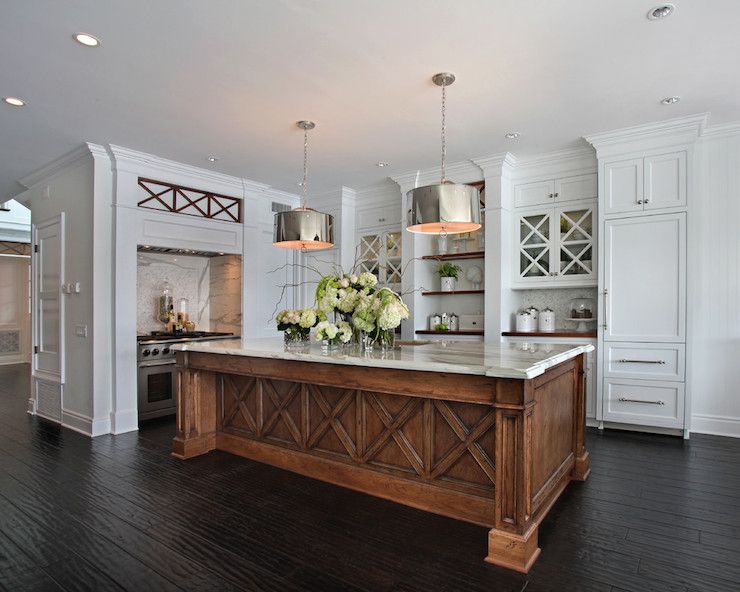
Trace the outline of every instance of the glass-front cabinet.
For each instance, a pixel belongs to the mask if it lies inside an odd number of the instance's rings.
[[[379,231],[362,235],[359,240],[358,253],[358,267],[360,272],[369,272],[376,276],[380,285],[387,286],[396,290],[400,288],[402,267],[401,248],[402,231]]]
[[[515,261],[513,287],[534,287],[541,285],[587,286],[596,284],[595,253],[596,241],[595,230],[597,222],[595,199],[556,207],[519,209],[515,211],[514,246]]]

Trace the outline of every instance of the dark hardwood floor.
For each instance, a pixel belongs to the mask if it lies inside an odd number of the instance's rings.
[[[222,453],[215,453],[183,463],[168,456],[175,423],[170,419],[148,423],[137,433],[91,439],[27,415],[28,366],[0,367],[0,590],[209,590],[311,591],[354,590],[408,592],[432,590],[481,592],[598,591],[740,591],[740,440],[696,435],[688,443],[676,438],[620,432],[588,432],[593,471],[587,483],[572,483],[540,528],[541,558],[527,577],[483,563],[487,529],[418,511]]]

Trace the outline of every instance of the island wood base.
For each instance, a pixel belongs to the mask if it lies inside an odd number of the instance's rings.
[[[413,507],[489,527],[487,562],[526,573],[539,555],[537,532],[540,523],[569,482],[587,478],[590,463],[584,447],[585,416],[583,355],[555,366],[539,377],[528,380],[306,362],[187,351],[179,353],[178,433],[173,442],[173,455],[184,460],[218,449]]]

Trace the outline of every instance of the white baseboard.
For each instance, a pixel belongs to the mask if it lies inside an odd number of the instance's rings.
[[[94,437],[105,434],[111,433],[110,422],[108,418],[101,418],[95,419],[79,413],[64,409],[62,409],[62,426],[90,437]]]
[[[713,415],[693,414],[691,420],[691,432],[731,437],[740,438],[740,418],[736,417],[718,416]]]
[[[36,413],[36,400],[34,397],[30,397],[27,401],[27,413],[31,415],[37,414]]]
[[[120,434],[138,430],[138,414],[137,409],[130,409],[116,412],[111,412],[110,417],[110,433],[117,435]]]
[[[618,422],[613,422],[603,421],[603,427],[609,429],[616,429],[636,432],[675,436],[684,436],[684,431],[680,428],[670,428],[649,426],[645,426],[634,424],[630,424]]]

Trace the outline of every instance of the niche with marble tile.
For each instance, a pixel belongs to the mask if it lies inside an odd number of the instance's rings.
[[[139,252],[137,260],[137,333],[142,334],[164,330],[164,325],[158,318],[158,300],[165,282],[169,285],[173,298],[176,311],[181,298],[187,299],[190,318],[196,323],[196,330],[205,331],[231,332],[237,335],[241,334],[242,315],[241,308],[241,257],[237,255],[227,255],[210,257],[176,254]]]

